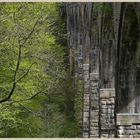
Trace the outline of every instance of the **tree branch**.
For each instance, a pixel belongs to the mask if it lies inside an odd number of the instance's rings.
[[[40,18],[38,18],[35,23],[32,29],[28,35],[25,39],[22,44],[23,45],[26,43],[33,33],[37,24],[38,24]]]
[[[12,101],[12,103],[22,102],[25,101],[30,100],[34,98],[41,93],[43,92],[41,91],[38,92],[32,96],[28,98],[22,99],[23,100]]]
[[[37,115],[37,114],[30,109],[28,108],[30,107],[27,107],[18,102],[18,104],[24,108],[25,109],[32,113],[32,114]]]
[[[27,75],[28,75],[29,72],[31,68],[36,62],[35,62],[31,64],[26,72],[27,73],[24,73],[17,81],[16,79],[16,83],[17,83]]]
[[[0,103],[2,103],[8,101],[11,97],[15,89],[16,85],[16,79],[17,73],[19,69],[20,62],[21,58],[21,47],[23,47],[19,44],[18,54],[18,58],[15,72],[13,77],[13,81],[12,88],[7,97],[1,100],[0,99]]]
[[[12,88],[7,97],[1,100],[0,99],[0,103],[2,103],[8,101],[11,97],[15,89],[17,83],[16,79],[18,70],[19,70],[19,67],[21,59],[21,49],[27,41],[31,36],[33,33],[38,22],[40,18],[38,18],[33,27],[31,31],[28,35],[23,42],[22,44],[20,40],[19,42],[18,57],[17,63],[15,71],[13,78],[13,81]],[[22,76],[23,77],[26,75],[28,74],[26,74]],[[22,79],[23,78],[20,78],[18,81]],[[28,70],[27,73],[29,72]]]

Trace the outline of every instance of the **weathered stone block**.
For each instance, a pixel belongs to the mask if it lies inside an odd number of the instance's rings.
[[[135,136],[131,135],[118,135],[119,138],[133,138]]]
[[[90,127],[91,132],[94,131],[94,130],[99,132],[99,127],[98,127],[92,126],[94,127]]]
[[[93,88],[97,87],[98,89],[98,82],[92,81],[90,81],[90,83],[91,87],[95,87]]]
[[[99,101],[99,95],[91,92],[91,97],[92,101],[96,101],[94,100]]]
[[[109,100],[105,103],[108,105],[113,105],[115,103]]]
[[[109,101],[113,103],[115,102],[115,99],[111,97],[110,99],[109,97]]]
[[[89,99],[89,94],[84,94],[84,99]]]
[[[89,116],[88,116],[84,118],[83,119],[83,123],[89,125]]]
[[[130,130],[133,131],[133,135],[140,135],[140,131],[138,130]]]
[[[121,114],[117,114],[117,125],[130,125],[138,123],[140,123],[140,114],[130,113],[123,114],[125,113]]]
[[[109,98],[110,97],[110,93],[107,91],[103,91],[101,92],[100,90],[100,96],[101,100],[103,98]]]
[[[134,135],[134,138],[140,138],[140,135]]]
[[[95,89],[90,92],[93,94],[98,95],[98,91],[99,90]]]
[[[84,71],[88,71],[89,69],[89,64],[83,64],[83,69]]]
[[[90,73],[90,79],[96,81],[100,80],[99,79],[99,73]]]
[[[107,89],[100,89],[100,98],[108,98],[115,97],[115,89],[111,89],[109,88]]]
[[[84,106],[83,112],[84,111],[85,112],[89,111],[89,106]]]
[[[137,131],[137,135],[140,135],[140,131],[138,129]],[[135,131],[136,131],[136,130],[135,129]]]
[[[114,118],[112,119],[111,119],[108,121],[112,124],[114,124]]]
[[[133,130],[125,130],[124,133],[126,135],[133,135]]]
[[[89,106],[89,100],[84,100],[84,106]]]
[[[102,114],[106,114],[107,113],[107,109],[106,108],[102,108],[101,111]]]
[[[101,130],[112,130],[116,127],[115,126],[114,124],[102,123],[101,124]]]
[[[99,105],[99,101],[98,100],[94,100],[96,101],[91,102],[91,106],[96,107],[100,106]]]
[[[111,112],[112,116],[114,116],[114,109],[112,109]]]
[[[101,108],[107,109],[107,105],[102,105]]]
[[[101,134],[101,137],[104,138],[108,138],[109,136],[109,134]]]
[[[136,130],[137,129],[137,125],[133,125],[130,127],[132,130]]]
[[[124,130],[132,130],[132,126],[130,125],[125,125]]]
[[[89,112],[84,112],[84,117],[89,116]]]
[[[123,129],[119,129],[118,131],[118,135],[120,135],[124,134],[124,130]]]
[[[99,134],[92,134],[91,132],[90,137],[91,138],[98,138],[99,136]]]
[[[96,120],[92,120],[91,125],[93,127],[98,127],[98,122],[100,121]]]
[[[99,111],[97,110],[93,110],[92,112],[91,110],[91,115],[94,116],[98,116],[99,115]]]
[[[88,82],[89,79],[87,75],[85,76],[84,74],[84,81],[85,83]]]
[[[107,111],[108,114],[111,114],[112,113],[112,109],[108,108]]]
[[[91,128],[90,129],[91,131],[89,132],[93,135],[95,135],[99,133],[99,130],[95,130]]]
[[[101,118],[107,118],[107,115],[105,114],[101,114]]]
[[[85,122],[83,122],[84,127],[85,129],[90,128],[88,127],[89,123],[88,121],[87,121]]]
[[[126,138],[130,137],[128,138],[133,137],[137,138],[138,137],[139,139],[140,135],[140,130],[137,129],[137,125],[128,125],[130,126],[126,125],[122,126],[123,125],[119,126],[118,127],[118,137]]]
[[[117,126],[118,130],[123,130],[124,128],[124,126],[118,126],[118,128]]]
[[[87,132],[83,132],[83,138],[88,138],[89,137],[89,133]]]
[[[135,125],[136,127],[136,129],[140,130],[140,125]]]
[[[89,90],[88,85],[86,88],[84,85],[84,94],[89,94]]]
[[[96,122],[96,124],[100,121],[99,120],[98,118],[95,119],[90,122],[95,124]],[[96,126],[98,125],[94,125]]]
[[[104,105],[106,105],[106,101],[102,100],[101,99],[101,104]]]

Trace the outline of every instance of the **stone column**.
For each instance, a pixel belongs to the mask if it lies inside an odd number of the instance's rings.
[[[83,103],[84,101],[83,108],[83,136],[84,138],[88,138],[89,136],[89,101],[90,97],[89,92],[89,64],[83,64],[83,69],[84,83],[84,97],[83,101],[84,99]]]
[[[112,88],[108,89],[110,88],[106,89],[100,89],[100,115],[101,119],[100,117],[101,129],[101,137],[114,137],[115,133],[115,124],[114,113],[115,97],[115,90],[114,88],[110,89]]]
[[[99,73],[90,73],[90,137],[99,137]]]
[[[83,69],[84,85],[84,105],[83,109],[84,107],[83,116],[83,137],[85,138],[90,137],[90,89],[89,91],[90,85],[90,71],[89,66],[90,68],[89,57],[91,45],[91,37],[90,30],[89,30],[91,27],[91,15],[92,7],[92,3],[85,3],[82,8],[83,8],[82,15],[83,19],[82,23],[83,31],[82,35],[83,45]]]

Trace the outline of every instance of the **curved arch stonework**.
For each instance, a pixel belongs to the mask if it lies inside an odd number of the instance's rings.
[[[74,78],[73,82],[74,84],[75,112],[75,116],[83,132],[81,136],[85,138],[92,137],[140,137],[140,135],[138,132],[140,128],[140,119],[139,115],[140,111],[139,95],[140,79],[140,65],[139,63],[140,59],[140,55],[139,28],[140,30],[139,22],[139,7],[140,9],[139,3],[92,3],[69,3],[65,4],[67,17],[67,27],[69,50],[71,73]],[[127,64],[128,65],[127,72],[126,70]]]

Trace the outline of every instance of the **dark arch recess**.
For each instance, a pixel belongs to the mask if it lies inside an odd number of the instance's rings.
[[[140,83],[140,80],[136,80],[138,76],[137,67],[137,63],[136,65],[137,59],[137,53],[139,36],[138,29],[138,23],[137,14],[132,3],[127,3],[126,5],[125,3],[123,18],[122,29],[121,33],[120,52],[120,56],[119,60],[120,62],[119,71],[119,75],[118,79],[119,83],[118,98],[118,112],[121,113],[139,113],[140,111],[140,103],[137,102],[139,102],[138,99],[140,99],[138,92],[138,88],[140,87],[136,86]]]

